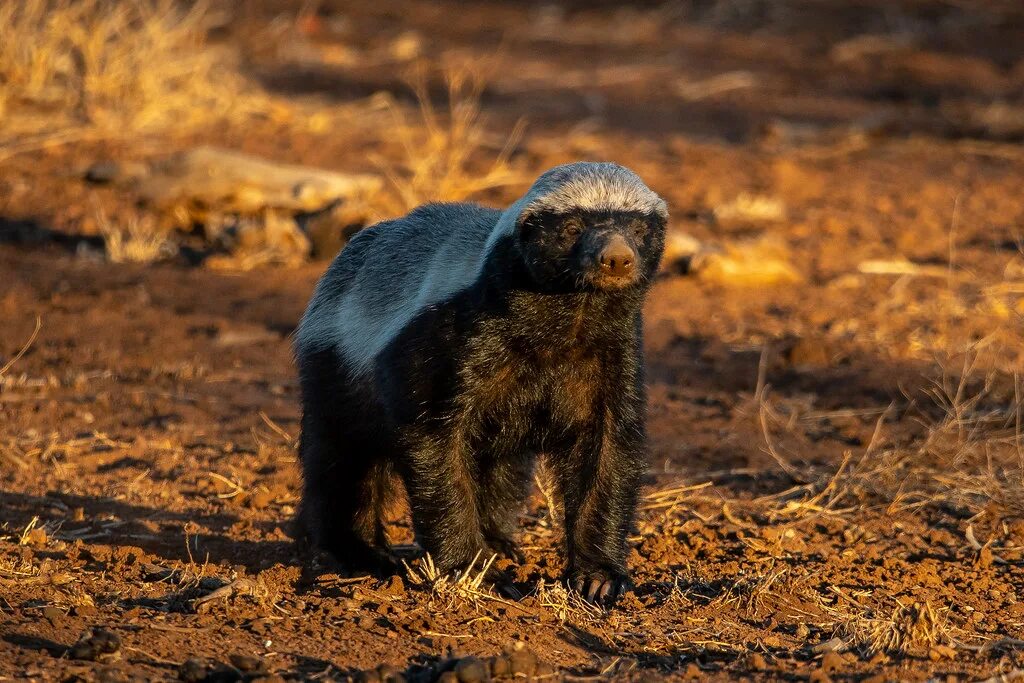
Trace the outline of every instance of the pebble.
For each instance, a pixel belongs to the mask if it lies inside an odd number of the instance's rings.
[[[377,670],[379,678],[382,683],[405,683],[405,676],[397,667],[387,664],[383,664],[377,667]]]
[[[843,667],[844,661],[842,657],[837,652],[830,652],[825,654],[821,662],[821,670],[827,673],[833,673],[838,671]]]
[[[535,671],[535,678],[545,678],[552,677],[557,673],[554,667],[546,662],[538,661]]]
[[[41,613],[42,617],[51,622],[57,621],[65,616],[65,614],[60,608],[50,605],[42,608]]]
[[[181,664],[178,670],[178,678],[185,683],[200,683],[206,680],[209,671],[209,667],[205,661],[201,659],[192,657],[186,660]]]
[[[92,661],[105,658],[118,652],[121,646],[120,637],[115,633],[107,629],[98,627],[91,630],[88,635],[80,640],[71,647],[68,654],[72,659]]]
[[[490,658],[491,673],[493,677],[498,678],[507,677],[511,676],[511,668],[509,660],[506,656],[498,656]]]
[[[537,661],[535,656],[530,650],[526,649],[525,644],[518,642],[507,656],[509,661],[510,671],[513,676],[524,676],[528,678],[533,676],[535,672]]]
[[[947,645],[939,644],[932,647],[929,651],[929,658],[933,661],[939,661],[943,659],[955,659],[957,655],[956,649]]]
[[[478,658],[474,657],[467,657],[460,660],[456,665],[454,671],[460,683],[482,683],[487,680],[488,676],[487,668],[484,662]]]
[[[229,659],[232,665],[239,670],[246,673],[258,673],[264,671],[264,663],[262,659],[256,656],[240,653],[230,654]]]

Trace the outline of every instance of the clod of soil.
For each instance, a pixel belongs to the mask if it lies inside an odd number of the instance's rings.
[[[99,661],[111,658],[118,653],[121,647],[121,639],[119,635],[105,628],[99,627],[92,629],[69,649],[68,654],[70,658],[91,661]]]

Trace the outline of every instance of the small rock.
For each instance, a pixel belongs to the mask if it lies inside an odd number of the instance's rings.
[[[245,673],[258,673],[264,671],[264,663],[262,659],[256,656],[239,653],[234,653],[229,656],[229,660],[234,667]]]
[[[91,644],[87,642],[80,642],[71,646],[68,655],[71,659],[90,661],[95,660],[97,653]]]
[[[812,648],[813,652],[817,654],[820,654],[836,652],[841,652],[847,649],[847,643],[840,638],[837,637],[821,643]]]
[[[93,630],[92,640],[100,654],[111,654],[119,651],[121,644],[121,639],[115,632],[102,628],[97,628]]]
[[[747,666],[751,669],[757,671],[764,671],[768,665],[763,655],[755,652],[750,654],[747,659]]]
[[[405,677],[403,673],[399,671],[397,667],[389,664],[383,664],[377,667],[377,670],[379,677],[382,683],[405,683]]]
[[[516,676],[524,676],[528,678],[533,676],[535,672],[537,661],[535,655],[523,646],[518,649],[516,649],[508,655],[511,675]]]
[[[833,673],[838,671],[842,668],[844,661],[842,657],[836,652],[830,652],[825,654],[821,662],[821,669],[827,673]]]
[[[264,509],[270,506],[274,499],[274,494],[270,491],[264,488],[260,488],[249,496],[246,502],[247,506],[253,509],[259,510]]]
[[[390,596],[395,596],[404,594],[405,590],[405,585],[402,577],[396,574],[385,580],[379,588],[380,592]]]
[[[535,671],[535,678],[539,679],[552,677],[555,676],[556,672],[555,668],[551,664],[542,661],[538,661]]]
[[[55,606],[50,605],[42,608],[41,613],[42,617],[52,623],[64,617],[66,615],[62,610]]]
[[[117,670],[109,667],[101,667],[96,671],[94,679],[95,683],[123,683],[129,679],[124,674]]]
[[[467,657],[460,660],[456,665],[454,671],[457,676],[460,683],[482,683],[487,680],[487,668],[484,662],[478,658],[474,657]]]
[[[929,658],[933,661],[939,661],[943,659],[955,659],[957,655],[956,649],[948,645],[938,644],[929,649]]]
[[[504,656],[496,656],[489,659],[492,677],[497,678],[507,677],[511,676],[511,667],[508,658]]]
[[[180,665],[178,671],[178,678],[185,683],[200,683],[206,679],[210,669],[208,665],[204,660],[197,658],[189,658]]]
[[[69,649],[68,655],[73,659],[92,661],[109,658],[120,650],[121,644],[120,637],[115,633],[107,629],[98,627],[93,629]]]
[[[25,540],[26,544],[34,548],[42,548],[46,546],[47,540],[47,534],[44,528],[35,528],[29,532]]]

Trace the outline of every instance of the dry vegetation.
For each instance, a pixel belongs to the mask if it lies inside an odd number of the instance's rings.
[[[100,0],[28,0],[0,5],[0,113],[7,139],[0,139],[0,155],[76,135],[118,136],[173,127],[178,130],[231,114],[245,107],[242,80],[234,68],[237,62],[229,52],[207,45],[206,33],[217,18],[204,1],[186,7],[172,0],[143,0],[139,2],[111,3]]]
[[[955,58],[914,50],[924,23],[894,19],[910,37],[865,35],[837,42],[823,67],[818,30],[806,51],[778,28],[807,11],[776,2],[777,21],[764,34],[743,24],[766,3],[716,2],[703,20],[682,5],[565,15],[554,7],[521,16],[545,36],[496,69],[472,44],[455,58],[430,52],[435,34],[321,16],[310,7],[275,17],[273,31],[341,84],[294,102],[242,76],[239,54],[258,55],[260,45],[212,44],[210,30],[238,17],[205,3],[31,0],[0,3],[0,189],[0,210],[70,230],[89,223],[105,244],[108,263],[0,243],[0,264],[16,275],[0,293],[0,320],[11,321],[0,364],[0,621],[10,620],[15,640],[0,639],[0,677],[25,669],[46,677],[98,676],[101,665],[154,678],[175,676],[188,651],[219,661],[255,652],[271,670],[297,678],[386,679],[400,669],[430,679],[454,653],[522,655],[521,639],[578,681],[641,676],[877,680],[1024,676],[1024,257],[1014,179],[1021,175],[1019,144],[959,140],[945,127],[890,134],[859,121],[895,88],[913,126],[929,120],[914,101],[969,89]],[[614,158],[635,166],[673,205],[673,258],[688,267],[666,269],[649,305],[653,468],[632,542],[635,589],[610,613],[586,604],[559,581],[561,521],[552,480],[541,467],[523,524],[524,567],[481,556],[460,576],[440,575],[429,556],[409,560],[404,576],[381,580],[307,571],[289,535],[301,489],[296,468],[297,400],[288,336],[322,267],[263,248],[275,233],[298,234],[299,220],[218,218],[264,239],[250,256],[216,254],[194,269],[182,261],[199,239],[191,213],[172,234],[153,207],[139,207],[130,188],[79,188],[64,177],[82,140],[221,144],[221,137],[251,153],[384,175],[387,188],[346,212],[385,218],[432,199],[507,202],[540,170],[577,156]],[[842,125],[785,122],[808,108],[803,80],[783,80],[802,60],[833,73],[812,98],[831,113],[853,110]],[[122,661],[77,663],[69,658],[82,632],[107,623],[124,641]],[[854,66],[897,59],[911,85],[857,81]],[[532,98],[556,104],[525,138],[519,109]],[[716,136],[732,114],[759,122],[755,133]],[[636,68],[603,62],[607,45],[639,56]],[[31,167],[19,191],[2,164],[16,157]],[[1010,79],[1022,66],[992,66],[976,55],[969,67]],[[596,55],[592,71],[564,62],[563,49]],[[500,594],[488,581],[500,570],[520,594]],[[386,91],[407,71],[413,98]],[[149,269],[110,265],[163,259],[175,265]],[[408,520],[396,520],[390,531],[411,541]],[[286,109],[289,116],[247,117],[268,107]],[[26,311],[46,313],[46,334],[27,316]],[[1011,112],[1016,91],[994,89]]]
[[[523,172],[514,168],[510,156],[522,137],[523,122],[519,123],[504,141],[496,144],[482,118],[480,100],[489,66],[469,63],[447,69],[443,76],[446,92],[446,109],[439,112],[432,99],[426,74],[418,71],[409,82],[419,105],[412,118],[405,109],[389,101],[386,108],[391,121],[386,133],[399,147],[399,154],[376,155],[376,162],[392,184],[392,195],[382,197],[377,208],[382,215],[398,215],[430,201],[462,201],[510,185],[520,185],[530,180]],[[490,164],[482,166],[479,158],[485,151],[492,152]],[[389,161],[397,155],[399,162]]]

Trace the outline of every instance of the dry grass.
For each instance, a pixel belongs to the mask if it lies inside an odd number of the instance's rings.
[[[216,18],[205,1],[187,7],[172,0],[141,0],[137,2],[112,3],[101,0],[28,0],[0,4],[0,118],[14,150],[64,137],[69,129],[86,130],[109,134],[123,134],[172,126],[178,129],[238,110],[247,100],[240,97],[244,82],[235,69],[233,55],[206,45],[206,34]],[[24,137],[35,132],[40,138]]]
[[[801,283],[805,278],[795,265],[790,249],[780,240],[768,236],[748,241],[731,242],[724,244],[721,250],[697,254],[691,264],[691,268],[701,280],[731,287],[757,287]]]
[[[903,604],[898,601],[890,611],[868,610],[846,621],[840,629],[852,643],[858,645],[870,654],[878,653],[926,656],[936,646],[948,646],[956,641],[945,611],[936,610],[928,601]]]
[[[535,592],[537,603],[542,607],[551,611],[560,622],[576,625],[589,625],[601,621],[604,617],[604,612],[598,607],[588,602],[578,593],[568,589],[561,580],[548,582],[541,580],[537,585]]]
[[[717,221],[772,222],[783,220],[786,216],[786,208],[784,203],[780,198],[763,195],[754,195],[743,193],[731,200],[719,205],[714,208],[714,215]]]
[[[34,329],[29,338],[14,356],[2,366],[0,366],[0,380],[2,380],[6,374],[14,365],[19,360],[20,360],[32,345],[37,337],[42,325],[41,318],[37,317]]]
[[[396,164],[379,155],[375,160],[391,183],[392,193],[382,195],[378,209],[385,215],[399,214],[430,201],[460,201],[490,190],[524,182],[526,177],[512,166],[510,157],[522,134],[522,125],[518,125],[499,146],[489,139],[481,113],[480,97],[484,86],[484,75],[480,69],[471,65],[446,72],[447,102],[446,111],[440,112],[431,99],[426,78],[420,73],[409,82],[418,100],[417,120],[412,121],[395,102],[386,104],[394,124],[387,129],[400,147]],[[488,163],[480,160],[487,149],[494,150]]]
[[[177,252],[177,246],[170,236],[168,231],[160,228],[151,216],[134,216],[120,224],[112,220],[101,210],[97,215],[97,222],[100,233],[103,238],[107,260],[116,263],[147,263],[171,257]]]
[[[453,609],[459,605],[476,605],[485,600],[503,601],[494,595],[487,584],[487,576],[497,556],[492,555],[478,566],[482,558],[478,552],[468,567],[458,574],[443,573],[436,566],[431,555],[427,553],[419,562],[411,566],[402,560],[411,584],[428,588],[432,601],[436,599],[443,603],[446,609]]]

